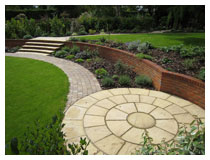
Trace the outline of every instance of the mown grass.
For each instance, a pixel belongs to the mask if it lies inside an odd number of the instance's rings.
[[[55,66],[51,64],[41,61],[23,58],[7,57],[5,59],[5,68],[6,72],[5,74],[6,78],[5,87],[5,97],[6,95],[5,101],[6,105],[5,110],[5,126],[6,132],[5,143],[7,144],[10,142],[11,138],[16,137],[20,140],[25,132],[27,127],[33,127],[35,120],[39,119],[41,123],[46,123],[51,120],[52,116],[58,113],[60,109],[63,111],[67,99],[67,95],[69,87],[68,79],[64,72]]]
[[[205,46],[205,33],[164,33],[160,34],[152,33],[145,33],[140,34],[131,34],[113,35],[104,35],[90,36],[86,36],[82,37],[82,39],[93,40],[97,40],[101,38],[101,37],[105,37],[107,39],[125,43],[126,42],[134,41],[139,40],[142,42],[146,42],[147,41],[151,43],[152,43],[153,46],[158,47],[169,46],[183,44],[187,47],[192,46]]]

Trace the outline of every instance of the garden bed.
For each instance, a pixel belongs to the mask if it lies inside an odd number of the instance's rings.
[[[155,63],[159,65],[163,68],[169,71],[183,74],[198,78],[204,81],[205,79],[205,75],[203,71],[205,67],[205,48],[203,47],[196,47],[188,49],[185,48],[181,45],[169,47],[155,48],[151,46],[151,44],[147,43],[150,45],[147,50],[143,50],[143,55],[147,55],[142,58],[148,59]],[[78,41],[87,42],[92,44],[96,44],[127,51],[132,53],[136,55],[136,54],[141,53],[134,46],[137,44],[132,45],[133,49],[129,49],[129,43],[121,43],[107,40],[103,38],[99,40],[91,40],[87,41],[87,40],[82,38],[77,40],[80,40]],[[194,50],[198,50],[199,54],[197,54],[193,55]],[[183,58],[180,53],[179,53],[181,49],[184,54]],[[137,41],[135,42],[129,42],[132,43],[136,43]],[[72,40],[76,40],[78,39],[74,39]]]

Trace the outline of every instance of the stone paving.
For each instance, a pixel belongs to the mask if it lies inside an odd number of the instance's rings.
[[[95,77],[91,72],[80,65],[70,61],[63,59],[53,57],[46,54],[34,53],[27,52],[23,53],[6,53],[6,56],[22,57],[26,58],[30,58],[43,61],[54,64],[58,67],[63,70],[68,77],[70,83],[68,96],[68,100],[66,106],[65,111],[76,101],[92,93],[94,93],[101,90],[101,89],[100,85]]]
[[[205,121],[205,111],[198,106],[188,101],[163,92],[143,89],[131,88],[119,88],[117,89],[103,90],[90,95],[83,98],[74,103],[66,112],[63,122],[65,125],[63,129],[67,143],[79,143],[80,137],[85,137],[91,142],[88,148],[89,154],[107,154],[111,155],[122,154],[127,155],[135,153],[135,149],[139,149],[141,147],[139,144],[142,139],[141,135],[144,131],[148,131],[149,135],[153,138],[153,143],[156,144],[160,143],[163,138],[167,141],[174,139],[180,127],[184,124],[189,128],[189,124],[198,116],[203,121]]]

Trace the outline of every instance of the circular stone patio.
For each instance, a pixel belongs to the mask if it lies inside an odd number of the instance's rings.
[[[88,148],[89,154],[108,154],[112,155],[119,154],[123,154],[128,155],[134,153],[136,148],[138,149],[142,146],[138,145],[142,139],[142,133],[146,130],[153,139],[153,143],[158,144],[164,138],[167,142],[175,138],[180,126],[184,124],[188,127],[191,122],[193,121],[195,116],[200,117],[204,122],[205,115],[205,111],[198,106],[188,101],[163,92],[143,89],[131,88],[120,88],[118,89],[113,89],[100,91],[85,97],[79,100],[70,107],[65,114],[63,122],[65,125],[63,130],[66,135],[67,143],[78,143],[80,138],[81,137],[85,137],[91,142]]]

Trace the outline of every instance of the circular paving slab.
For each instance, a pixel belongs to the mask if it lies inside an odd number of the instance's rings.
[[[119,88],[117,89],[103,90],[90,95],[79,100],[70,107],[65,114],[63,122],[65,125],[63,130],[66,135],[65,137],[68,143],[79,143],[79,137],[85,137],[91,141],[90,145],[88,147],[89,154],[108,154],[112,155],[121,154],[127,155],[135,153],[135,149],[139,149],[141,147],[140,142],[143,140],[142,135],[146,130],[153,139],[153,143],[156,144],[161,143],[162,140],[170,141],[175,138],[180,126],[184,124],[188,127],[190,123],[194,120],[195,116],[200,117],[204,122],[205,115],[205,111],[198,106],[188,101],[172,95],[162,92],[150,90],[133,88]]]

